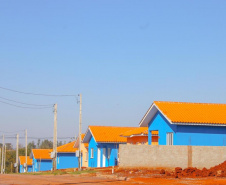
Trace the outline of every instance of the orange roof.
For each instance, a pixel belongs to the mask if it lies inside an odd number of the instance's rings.
[[[63,152],[70,152],[68,153],[73,152],[77,151],[76,150],[74,147],[75,141],[68,143],[64,145],[57,147],[57,151],[58,153]]]
[[[35,159],[51,159],[50,155],[52,151],[52,149],[32,149],[32,152]]]
[[[26,164],[26,156],[19,156],[20,165],[24,165],[25,162]],[[29,156],[27,156],[27,165],[32,165],[32,159],[29,158]]]
[[[89,143],[84,143],[84,145],[87,149],[89,145]]]
[[[200,123],[205,124],[203,123],[210,124],[226,124],[226,104],[203,103],[193,103],[177,102],[173,102],[155,101],[154,103],[161,111],[171,122],[180,123]]]
[[[96,142],[112,142],[116,143],[127,142],[127,139],[125,137],[121,137],[120,135],[125,132],[130,130],[133,129],[138,128],[136,127],[123,127],[105,126],[89,126],[89,128],[92,134],[95,139]]]
[[[121,136],[126,137],[134,136],[139,135],[148,135],[148,127],[137,127],[137,128],[127,131],[121,134]]]

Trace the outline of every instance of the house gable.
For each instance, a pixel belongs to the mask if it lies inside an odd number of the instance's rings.
[[[159,141],[158,139],[158,144],[161,145],[166,145],[166,133],[171,132],[175,133],[178,126],[170,124],[167,119],[163,116],[161,112],[157,111],[155,115],[153,117],[151,121],[149,122],[148,127],[149,132],[148,133],[148,143],[150,146],[152,142],[152,138],[151,131],[158,131]]]

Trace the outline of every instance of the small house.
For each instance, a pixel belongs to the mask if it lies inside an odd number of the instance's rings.
[[[128,140],[124,137],[119,136],[125,132],[133,129],[136,127],[126,127],[104,126],[89,126],[83,140],[83,143],[88,143],[88,166],[91,167],[105,167],[114,166],[118,165],[118,152],[119,144],[126,144]]]
[[[85,143],[81,142],[81,147],[82,159],[82,167],[88,167],[88,143]],[[75,143],[74,148],[77,148],[75,149],[79,150],[79,139],[78,137]],[[84,139],[85,134],[81,134],[81,141]]]
[[[52,170],[52,162],[51,155],[52,149],[32,149],[32,151],[30,157],[32,160],[32,171],[34,172],[47,171]]]
[[[204,103],[198,103],[176,102],[154,101],[140,122],[140,127],[148,127],[148,141],[149,145],[176,145],[211,146],[226,146],[226,104]]]
[[[28,158],[30,157],[23,156],[19,156],[19,172],[21,173],[25,173],[26,171],[26,166],[27,168],[27,172],[32,172],[32,159]],[[26,157],[27,159],[27,164],[26,161]]]
[[[76,157],[76,153],[75,153],[77,149],[75,148],[74,147],[75,141],[68,143],[64,145],[57,147],[57,156],[56,169],[61,169],[74,168],[78,168],[78,158]]]
[[[121,134],[122,137],[126,137],[127,139],[127,144],[134,144],[139,145],[143,144],[148,145],[148,127],[137,127],[137,128],[124,132],[126,133]]]

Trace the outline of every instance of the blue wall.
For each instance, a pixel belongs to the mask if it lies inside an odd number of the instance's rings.
[[[159,132],[159,145],[166,145],[166,136],[167,132],[173,132],[173,144],[176,145],[182,145],[213,146],[226,146],[226,127],[224,126],[202,126],[180,125],[174,125],[170,124],[160,112],[157,112],[153,119],[150,122],[148,126],[149,127],[148,140],[149,146],[151,143],[151,131],[154,130],[158,130]]]
[[[78,159],[75,155],[75,153],[57,153],[57,169],[61,169],[74,168],[78,168]]]
[[[105,147],[106,151],[106,156],[105,163],[105,167],[111,166],[115,166],[117,165],[118,157],[118,150],[119,144],[109,143],[96,143],[93,137],[92,136],[89,142],[88,153],[88,166],[91,167],[97,167],[97,151],[99,147],[100,149],[100,167],[103,167],[103,150]],[[91,148],[95,149],[94,150],[94,156],[95,157],[91,158]],[[108,148],[111,148],[110,154],[110,158],[108,158]]]
[[[24,173],[25,171],[25,167],[24,169],[23,165],[19,165],[19,173]],[[30,172],[32,172],[32,165],[28,165],[27,167],[27,171]]]
[[[50,160],[45,160],[43,159],[41,160],[33,158],[33,162],[32,167],[33,172],[46,171],[48,171],[52,169],[52,162],[51,158]]]

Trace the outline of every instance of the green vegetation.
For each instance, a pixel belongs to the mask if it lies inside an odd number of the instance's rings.
[[[52,171],[43,172],[27,173],[21,173],[21,175],[59,175],[70,174],[74,175],[72,174],[77,175],[87,173],[96,173],[96,171],[94,170],[87,170],[79,171],[69,172],[57,170],[57,171],[52,172]]]

